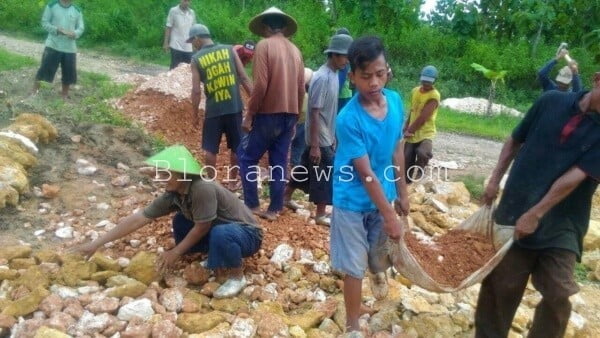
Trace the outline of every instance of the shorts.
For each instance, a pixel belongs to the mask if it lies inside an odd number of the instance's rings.
[[[383,230],[383,218],[379,211],[357,212],[334,207],[332,217],[330,231],[330,250],[332,265],[334,270],[358,279],[363,279],[367,268],[373,273],[385,271],[392,265],[384,249],[384,246],[388,237]]]
[[[76,65],[76,53],[67,53],[58,51],[49,47],[45,47],[40,67],[36,75],[36,80],[51,83],[53,82],[59,65],[61,66],[62,80],[62,85],[70,85],[75,84],[77,80]]]
[[[309,201],[316,204],[323,204],[332,205],[332,199],[333,189],[332,185],[333,181],[334,150],[332,145],[328,147],[320,147],[321,153],[321,162],[317,165],[313,165],[310,161],[310,147],[306,147],[301,159],[301,168],[292,169],[289,186],[292,188],[300,189],[309,194]]]
[[[175,68],[181,63],[185,63],[190,64],[191,62],[192,52],[187,52],[181,51],[171,48],[170,47],[171,54],[171,58],[170,69],[174,69]]]
[[[202,149],[213,154],[218,154],[222,135],[224,133],[226,137],[228,148],[235,150],[240,144],[242,132],[241,128],[242,118],[242,114],[240,111],[239,113],[222,115],[205,119],[204,122],[202,134]]]

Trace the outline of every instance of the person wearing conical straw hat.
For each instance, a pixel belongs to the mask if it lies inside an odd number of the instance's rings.
[[[157,261],[157,268],[164,274],[183,254],[199,252],[208,254],[207,267],[216,272],[218,278],[228,278],[214,293],[214,298],[225,298],[237,295],[247,284],[242,267],[242,258],[251,256],[259,250],[262,240],[262,230],[250,210],[231,192],[218,183],[202,178],[203,168],[183,145],[174,145],[145,160],[147,164],[154,166],[157,176],[162,175],[161,181],[166,183],[165,192],[147,206],[143,210],[121,219],[116,227],[97,239],[74,248],[73,251],[79,252],[88,257],[105,244],[123,237],[149,224],[155,219],[175,212],[172,223],[176,246],[162,254]]]
[[[304,67],[300,50],[287,39],[297,31],[297,23],[293,18],[275,7],[271,7],[251,20],[248,27],[253,33],[264,37],[256,46],[253,65],[254,88],[249,101],[247,113],[242,123],[242,127],[248,134],[242,141],[238,150],[238,158],[244,193],[244,200],[247,206],[260,216],[274,221],[282,209],[290,146],[296,123],[302,108],[305,93],[304,82]],[[269,152],[270,169],[270,204],[266,213],[260,210],[256,179],[259,173],[256,169],[258,162],[267,151]]]

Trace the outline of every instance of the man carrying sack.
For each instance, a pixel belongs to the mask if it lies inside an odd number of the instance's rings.
[[[571,312],[569,297],[579,290],[574,278],[575,263],[581,258],[584,237],[588,229],[592,198],[600,179],[600,88],[595,88],[590,92],[572,93],[553,91],[547,93],[537,100],[506,142],[501,152],[499,160],[485,191],[484,200],[488,206],[492,204],[499,190],[499,183],[512,161],[512,166],[502,197],[494,215],[495,223],[515,226],[515,243],[500,263],[482,283],[475,317],[476,337],[506,337],[530,277],[535,288],[541,293],[543,298],[536,308],[532,326],[527,337],[563,337]]]

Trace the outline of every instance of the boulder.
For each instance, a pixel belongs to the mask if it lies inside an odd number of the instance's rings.
[[[318,326],[325,317],[325,315],[321,312],[312,309],[302,314],[289,316],[289,326],[298,326],[304,330],[309,330],[309,329],[318,327]]]
[[[121,307],[118,312],[117,318],[124,321],[129,321],[135,317],[138,317],[144,320],[148,320],[154,313],[151,301],[147,299],[139,299],[131,302]]]
[[[198,262],[193,262],[188,266],[186,267],[183,274],[183,278],[191,285],[202,285],[207,282],[210,277],[210,271],[206,269]]]
[[[227,336],[233,337],[246,338],[254,337],[257,331],[256,324],[252,318],[243,318],[237,317],[233,322]]]
[[[43,326],[37,330],[35,334],[34,338],[69,338],[72,337],[58,330],[44,326]]]
[[[24,297],[10,303],[2,312],[2,314],[15,317],[24,316],[32,313],[37,310],[39,306],[43,299],[49,295],[49,291],[45,289],[41,286],[35,288],[31,293]]]
[[[39,306],[39,310],[41,310],[49,318],[53,313],[57,313],[62,311],[64,304],[63,299],[59,296],[55,294],[51,294],[42,300]]]
[[[263,313],[257,314],[258,319],[257,332],[258,337],[264,338],[279,337],[289,337],[289,332],[288,327],[283,319],[283,317],[273,313],[265,312]]]
[[[13,286],[17,286],[22,285],[32,290],[39,286],[46,288],[50,285],[50,280],[48,275],[38,266],[33,266],[29,268],[16,279],[12,283]]]
[[[0,281],[7,280],[14,280],[18,278],[20,274],[19,273],[18,271],[9,269],[0,269]]]
[[[147,286],[139,281],[132,281],[134,282],[129,282],[125,284],[113,287],[108,288],[103,292],[109,297],[114,297],[119,298],[130,297],[135,298],[141,296],[146,290]]]
[[[375,314],[370,318],[369,323],[369,328],[370,332],[384,331],[391,331],[393,325],[397,325],[400,324],[401,320],[398,313],[394,307],[392,307],[383,310]]]
[[[179,289],[175,288],[164,289],[159,299],[160,304],[164,306],[167,311],[174,312],[179,312],[182,307],[184,298],[182,293]]]
[[[137,253],[131,260],[129,265],[123,270],[127,275],[147,285],[148,285],[158,278],[158,273],[156,269],[156,265],[157,255],[153,253],[145,252],[142,251]]]
[[[247,307],[246,302],[236,297],[232,298],[220,299],[212,299],[210,302],[210,306],[215,310],[230,313],[234,313],[243,308]]]
[[[185,332],[192,334],[197,333],[201,333],[210,330],[214,328],[218,325],[226,321],[225,315],[215,311],[206,314],[188,313],[183,313],[178,316],[177,320],[176,325]]]
[[[86,309],[94,314],[109,313],[111,314],[116,312],[119,307],[119,299],[112,297],[107,297],[100,299],[96,300],[86,306]]]
[[[177,338],[182,336],[183,331],[170,321],[166,320],[163,320],[158,322],[153,325],[151,334],[152,338]]]
[[[37,266],[36,259],[32,257],[29,258],[16,258],[10,261],[9,265],[10,269],[19,270],[23,269],[27,269],[32,266]]]
[[[91,262],[81,261],[69,260],[64,262],[59,274],[56,279],[58,283],[62,282],[62,284],[73,287],[78,285],[81,280],[89,280],[93,273],[97,272],[97,267],[95,263]]]
[[[32,250],[31,246],[23,245],[18,245],[16,246],[6,246],[0,247],[0,259],[9,261],[15,258],[27,258],[31,256]]]
[[[119,275],[119,273],[115,271],[109,271],[102,271],[92,274],[91,279],[92,280],[102,284],[106,283],[109,278]]]
[[[115,260],[100,253],[95,253],[90,259],[90,261],[96,264],[100,270],[116,271],[117,272],[121,270],[119,263]]]
[[[592,251],[600,248],[600,221],[596,220],[590,220],[588,230],[584,238],[584,250],[588,251]]]
[[[61,262],[60,257],[58,254],[55,250],[47,249],[43,249],[35,252],[32,256],[37,259],[40,263],[59,263]]]

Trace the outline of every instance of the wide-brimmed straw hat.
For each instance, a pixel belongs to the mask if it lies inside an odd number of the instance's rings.
[[[297,23],[295,19],[274,6],[270,8],[259,14],[252,19],[249,24],[249,28],[252,33],[265,37],[267,34],[268,27],[262,22],[266,17],[273,16],[279,16],[283,18],[286,22],[285,26],[282,30],[283,35],[287,37],[292,36],[297,30]]]

